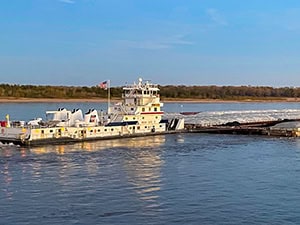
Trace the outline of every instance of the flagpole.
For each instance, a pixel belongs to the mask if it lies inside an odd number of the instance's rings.
[[[108,109],[107,112],[109,116],[110,113],[110,80],[108,80]]]

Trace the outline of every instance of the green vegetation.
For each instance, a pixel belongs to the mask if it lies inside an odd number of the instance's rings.
[[[0,98],[5,98],[9,97],[18,98],[53,98],[76,99],[99,98],[107,98],[107,91],[96,86],[90,87],[85,87],[87,86],[82,87],[66,86],[45,86],[23,85],[16,85],[0,84]],[[110,88],[111,96],[121,96],[121,92],[122,92],[121,88]]]
[[[277,88],[261,86],[169,86],[171,85],[161,87],[161,96],[168,98],[185,98],[208,99],[233,100],[256,99],[270,99],[291,98],[295,98],[300,97],[300,88],[287,87]]]
[[[166,86],[160,86],[162,98],[173,99],[199,99],[197,100],[206,99],[235,100],[256,99],[269,99],[292,98],[300,98],[300,88],[286,87],[276,88],[272,87],[236,86],[180,86],[168,85]],[[57,86],[46,86],[24,85],[18,85],[0,84],[0,98],[53,98],[76,99],[107,98],[107,91],[96,86],[91,87]],[[122,90],[122,87],[111,87],[111,98],[120,98]]]

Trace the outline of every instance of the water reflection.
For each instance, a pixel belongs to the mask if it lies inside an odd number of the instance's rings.
[[[161,208],[161,202],[159,198],[160,194],[162,179],[161,169],[164,162],[161,156],[161,149],[155,147],[161,143],[165,142],[164,137],[154,137],[153,141],[147,144],[150,148],[142,150],[141,152],[138,148],[134,151],[130,151],[125,159],[124,164],[124,168],[126,172],[128,182],[131,184],[131,188],[136,194],[142,204],[141,205],[147,215],[156,214]]]
[[[184,135],[180,134],[179,133],[176,137],[176,142],[179,143],[184,143],[185,142],[184,137]]]
[[[1,155],[0,162],[0,183],[2,184],[0,190],[4,195],[4,198],[11,200],[13,195],[13,192],[12,192],[10,187],[12,182],[13,182],[13,178],[12,173],[10,167],[11,167],[11,163],[7,162],[5,159],[9,158],[11,156],[11,152],[8,146],[1,145],[0,148],[0,157]],[[1,194],[0,192],[0,196],[1,198]]]
[[[139,148],[145,148],[159,146],[165,142],[165,136],[159,135],[160,136],[139,137],[135,138],[113,139],[109,140],[105,140],[86,142],[80,142],[72,144],[60,145],[48,145],[35,147],[25,148],[20,148],[24,153],[27,148],[32,153],[37,154],[56,153],[60,155],[71,152],[82,151],[96,151],[115,148],[119,148],[121,147],[133,149]]]
[[[159,206],[158,193],[160,191],[161,179],[161,167],[163,163],[160,146],[165,143],[165,136],[154,136],[124,139],[106,140],[79,143],[64,145],[52,145],[33,147],[1,146],[0,157],[0,191],[2,188],[4,195],[4,199],[14,199],[18,198],[18,192],[9,191],[17,187],[22,187],[22,192],[26,193],[23,198],[30,198],[30,193],[38,193],[46,199],[50,197],[50,193],[58,195],[58,197],[65,198],[66,195],[71,196],[75,193],[85,196],[93,195],[98,190],[106,191],[106,185],[113,183],[120,186],[123,180],[126,182],[130,192],[136,195],[143,207],[153,209]]]
[[[3,175],[3,180],[0,182],[2,182],[4,186],[3,189],[2,189],[5,195],[5,199],[6,198],[10,200],[12,199],[13,193],[10,189],[9,187],[10,187],[12,180],[12,176],[10,171],[9,170],[9,165],[7,164],[5,164],[1,170],[1,175],[2,173],[1,178]]]

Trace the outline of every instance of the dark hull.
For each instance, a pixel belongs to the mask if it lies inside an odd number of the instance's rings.
[[[181,115],[195,115],[201,112],[180,112]]]
[[[33,140],[29,141],[29,140],[22,141],[19,139],[6,139],[8,138],[2,139],[0,137],[0,141],[4,144],[8,144],[13,143],[14,145],[27,146],[39,146],[43,145],[60,144],[67,144],[79,142],[95,141],[104,140],[116,139],[127,138],[139,137],[148,136],[163,135],[168,134],[179,133],[183,131],[177,131],[171,130],[173,131],[157,132],[147,133],[141,134],[121,135],[104,137],[90,138],[75,139],[71,138],[53,138],[45,139]]]

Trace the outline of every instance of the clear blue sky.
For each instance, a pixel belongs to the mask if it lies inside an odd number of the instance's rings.
[[[300,0],[294,0],[119,0],[0,0],[0,83],[67,85],[93,86],[109,78],[114,87],[136,80],[141,77],[163,85],[170,84],[199,85],[235,85],[300,86]]]

